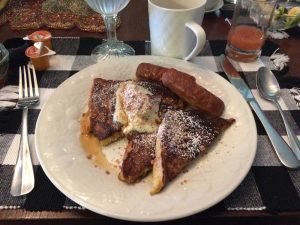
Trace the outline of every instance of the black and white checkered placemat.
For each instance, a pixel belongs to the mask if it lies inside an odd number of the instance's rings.
[[[53,38],[53,47],[57,54],[51,57],[51,67],[46,71],[37,73],[41,97],[40,105],[29,110],[29,137],[35,169],[36,184],[33,191],[24,197],[12,197],[9,192],[13,172],[13,168],[16,161],[20,135],[21,110],[17,110],[0,112],[0,209],[22,208],[34,211],[72,209],[82,208],[67,198],[48,180],[38,162],[34,147],[34,134],[35,124],[41,108],[59,85],[78,71],[92,64],[90,52],[101,40],[90,38]],[[228,197],[216,206],[216,210],[266,210],[274,212],[279,211],[285,211],[300,210],[300,171],[294,171],[288,170],[279,163],[264,129],[258,119],[255,116],[258,133],[258,146],[256,158],[248,175],[237,189]],[[279,113],[273,105],[261,99],[256,89],[255,80],[255,72],[261,65],[266,65],[272,68],[269,57],[276,48],[271,42],[267,42],[260,60],[253,63],[239,64],[241,73],[247,82],[260,105],[271,122],[279,133],[287,140],[287,134]],[[278,74],[282,90],[282,96],[280,104],[297,135],[300,136],[300,110],[289,91],[293,87],[300,87],[300,80]],[[192,61],[198,65],[209,69],[225,77],[220,65],[218,56],[224,53],[226,41],[222,40],[207,41],[205,48],[201,54]],[[149,53],[150,42],[144,41],[127,42],[136,50],[136,55],[144,55]],[[10,68],[8,85],[18,85],[18,64]]]

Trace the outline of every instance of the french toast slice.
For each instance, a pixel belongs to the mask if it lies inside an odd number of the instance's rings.
[[[165,114],[157,133],[155,156],[153,167],[153,182],[150,194],[155,194],[161,191],[165,186],[165,185],[179,174],[197,157],[207,152],[208,147],[213,144],[217,137],[235,121],[234,119],[212,118],[211,119],[203,117],[203,115],[196,111],[168,110]]]
[[[127,183],[136,183],[144,177],[148,175],[148,173],[152,171],[153,162],[155,154],[156,131],[152,133],[133,133],[127,136],[128,142],[123,159],[121,166],[121,170],[119,174],[119,179]],[[138,84],[146,89],[153,94],[153,98],[159,97],[161,100],[158,114],[160,119],[162,119],[164,113],[170,108],[175,109],[182,109],[184,105],[183,106],[183,101],[169,90],[160,84],[146,81],[139,81]]]
[[[92,87],[88,104],[88,110],[87,114],[88,122],[87,120],[88,128],[85,128],[100,140],[101,144],[107,145],[119,139],[123,136],[121,129],[122,125],[113,121],[113,115],[115,108],[115,103],[114,105],[115,97],[115,93],[118,87],[122,81],[114,80],[107,80],[100,78],[95,78]]]
[[[152,165],[155,154],[156,133],[134,133],[128,136],[127,135],[128,143],[126,147],[125,152],[123,159],[121,170],[118,177],[120,180],[130,184],[137,182],[146,176],[152,169]]]

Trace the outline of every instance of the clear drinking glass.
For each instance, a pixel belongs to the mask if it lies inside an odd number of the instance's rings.
[[[266,37],[266,32],[269,27],[277,2],[276,0],[237,0],[234,12],[230,30],[228,35],[226,49],[225,51],[227,56],[237,61],[250,62],[256,60],[261,54],[261,49],[265,41]]]
[[[7,73],[9,66],[9,53],[8,51],[2,43],[0,43],[0,87],[1,89],[4,85],[7,79]]]
[[[103,43],[94,48],[91,54],[95,61],[99,61],[106,58],[110,56],[121,56],[134,55],[135,53],[134,49],[130,46],[124,43],[117,40],[116,30],[116,26],[117,14],[126,7],[130,0],[85,0],[88,5],[95,11],[101,14],[103,17],[107,32],[107,40]]]

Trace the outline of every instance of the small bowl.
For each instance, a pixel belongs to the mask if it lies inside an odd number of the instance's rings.
[[[271,28],[271,30],[285,30],[297,27],[299,27],[299,23],[295,23],[292,21],[296,21],[298,16],[289,16],[286,14],[282,14],[284,15],[280,15],[280,17],[276,18],[277,19],[273,18],[270,26]]]

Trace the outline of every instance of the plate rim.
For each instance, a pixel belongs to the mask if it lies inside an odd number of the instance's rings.
[[[190,216],[203,211],[211,207],[219,202],[223,200],[235,190],[245,178],[249,172],[254,161],[257,150],[257,129],[253,114],[247,102],[234,87],[230,87],[244,102],[247,106],[247,111],[250,111],[250,115],[249,119],[251,119],[254,130],[252,131],[255,135],[253,136],[255,143],[252,145],[256,147],[252,151],[252,156],[247,165],[245,165],[245,169],[242,174],[240,174],[241,179],[232,186],[230,190],[227,190],[225,194],[223,194],[221,198],[216,199],[209,204],[204,208],[200,209],[196,209],[184,214],[180,214],[176,216],[166,216],[163,218],[151,218],[153,217],[145,218],[135,218],[128,216],[121,215],[114,213],[101,209],[92,206],[94,205],[88,204],[79,197],[69,193],[51,176],[51,172],[45,167],[38,145],[37,135],[34,136],[34,141],[36,149],[37,156],[39,161],[42,168],[49,180],[53,183],[55,187],[70,199],[84,208],[94,212],[101,215],[106,216],[117,219],[140,222],[157,222],[162,221],[173,220]],[[207,70],[211,73],[216,75],[217,79],[223,79],[226,83],[226,80],[218,74],[206,68],[195,63],[185,61],[178,59],[171,58],[159,56],[146,56],[131,56],[128,58],[139,60],[148,60],[160,62],[164,60],[168,60],[169,64],[170,62],[174,63],[174,67],[176,67],[176,62],[183,62],[188,64],[194,68],[194,69]],[[56,88],[54,92],[56,92],[58,88],[62,88],[66,83],[71,82],[74,77],[79,76],[83,71],[87,70],[92,67],[97,67],[98,63],[87,67],[81,70],[76,73],[71,77],[67,79]],[[36,123],[35,130],[35,135],[39,129],[39,125],[43,112],[43,107],[40,112]],[[50,96],[45,105],[46,105],[53,96]]]

